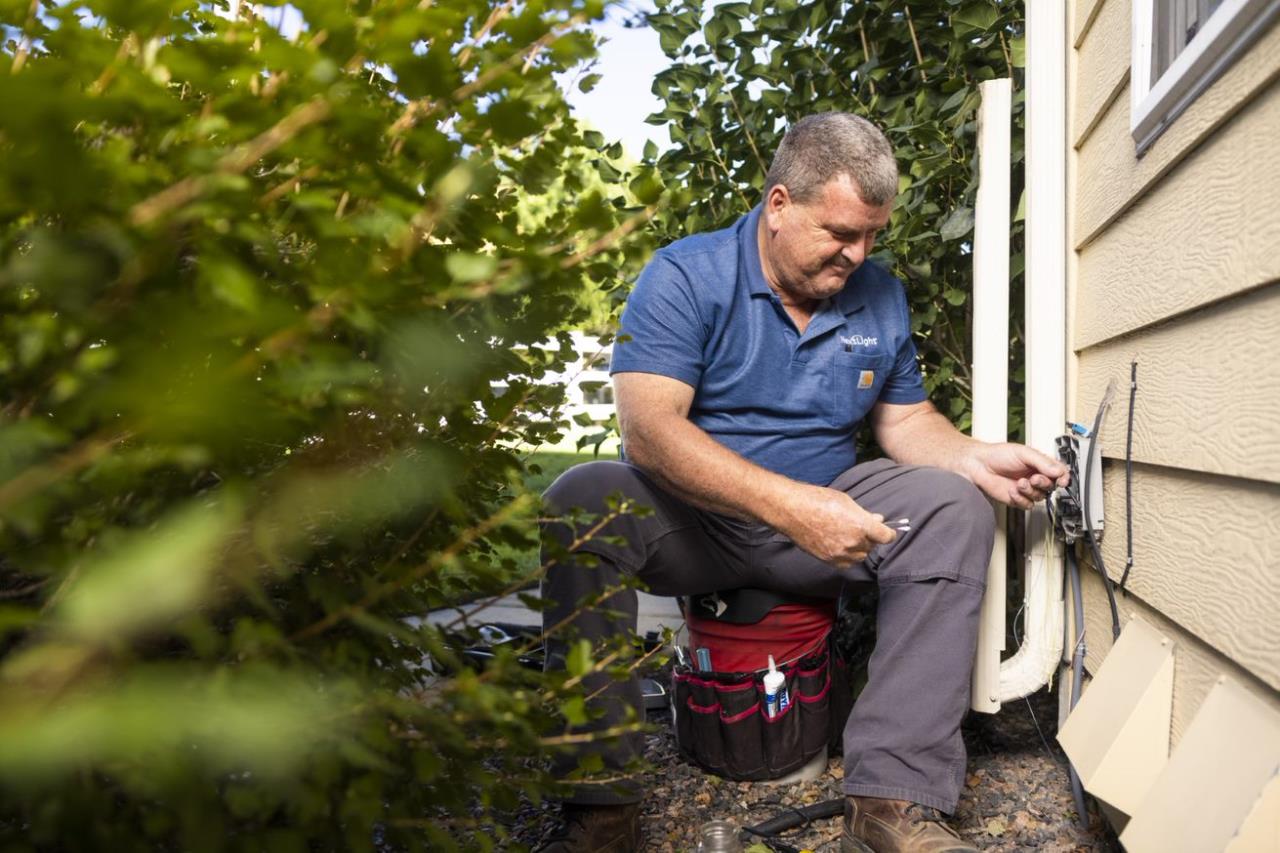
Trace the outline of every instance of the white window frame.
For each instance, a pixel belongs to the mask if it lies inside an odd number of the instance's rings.
[[[1280,0],[1224,0],[1154,85],[1151,80],[1153,41],[1154,0],[1133,0],[1132,44],[1130,85],[1131,95],[1131,132],[1140,156],[1193,100],[1219,77],[1280,12]]]

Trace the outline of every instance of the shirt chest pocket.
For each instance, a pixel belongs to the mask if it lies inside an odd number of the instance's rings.
[[[886,380],[891,361],[889,354],[874,354],[851,352],[837,352],[830,366],[829,393],[827,397],[827,417],[832,426],[848,429],[864,418],[875,403]]]

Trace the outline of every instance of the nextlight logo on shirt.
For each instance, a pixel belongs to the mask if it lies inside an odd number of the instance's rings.
[[[866,347],[872,347],[878,344],[878,337],[867,337],[860,334],[847,337],[841,336],[840,340],[847,350],[855,346]]]

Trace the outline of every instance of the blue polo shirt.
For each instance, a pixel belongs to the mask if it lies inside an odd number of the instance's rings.
[[[762,467],[802,482],[825,485],[856,462],[855,432],[876,401],[907,405],[926,399],[910,329],[906,298],[900,281],[870,261],[863,263],[850,277],[843,290],[822,303],[802,336],[764,278],[758,251],[757,229],[759,206],[727,229],[684,238],[658,251],[639,277],[621,319],[621,339],[614,346],[610,372],[657,373],[689,384],[695,391],[689,419],[720,443]]]

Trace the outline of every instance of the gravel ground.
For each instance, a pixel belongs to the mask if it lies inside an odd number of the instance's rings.
[[[1053,739],[1057,699],[1046,690],[1023,702],[1011,703],[995,716],[972,714],[963,729],[969,752],[968,776],[952,826],[979,849],[995,851],[1120,851],[1113,832],[1094,812],[1088,831],[1078,827],[1064,756]],[[698,826],[709,820],[726,819],[745,827],[763,822],[790,807],[808,805],[840,796],[841,759],[831,757],[825,774],[814,781],[784,787],[758,783],[736,783],[710,776],[679,758],[667,715],[658,714],[651,718],[661,725],[647,738],[646,757],[654,767],[649,778],[643,818],[646,850],[663,853],[695,850]],[[821,853],[839,850],[840,818],[831,818],[785,834],[787,844]],[[515,835],[530,844],[552,816],[545,807],[524,814]]]

